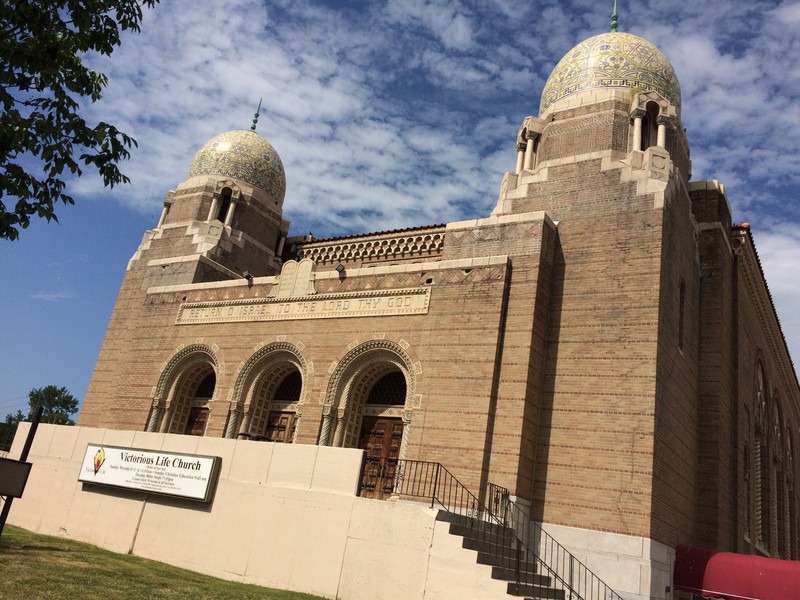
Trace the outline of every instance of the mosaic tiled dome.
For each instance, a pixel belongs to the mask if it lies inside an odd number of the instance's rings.
[[[618,32],[609,32],[592,37],[580,43],[564,56],[548,78],[542,93],[539,115],[559,99],[592,88],[628,88],[643,91],[657,91],[680,110],[680,85],[674,70],[664,54],[653,44],[635,35]]]
[[[247,182],[267,192],[280,203],[283,201],[286,185],[284,169],[280,157],[273,147],[262,137],[252,130],[234,130],[216,136],[206,143],[195,156],[189,168],[189,177],[201,175],[220,175],[233,177]]]

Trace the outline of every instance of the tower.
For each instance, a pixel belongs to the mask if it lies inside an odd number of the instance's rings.
[[[274,148],[261,136],[252,130],[236,130],[223,133],[211,139],[197,152],[190,165],[187,179],[167,195],[157,227],[147,232],[128,268],[145,269],[145,287],[186,283],[200,283],[238,278],[246,275],[257,276],[276,274],[280,269],[280,252],[290,224],[281,217],[286,184],[282,162]]]

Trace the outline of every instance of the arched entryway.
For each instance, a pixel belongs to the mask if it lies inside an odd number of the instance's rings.
[[[404,425],[402,415],[406,392],[406,384],[404,374],[398,370],[387,373],[379,378],[370,389],[365,402],[360,430],[358,447],[364,450],[366,464],[362,484],[362,496],[381,499],[392,494],[402,443]]]
[[[188,413],[185,418],[184,434],[201,436],[204,435],[209,413],[209,403],[211,402],[216,384],[216,375],[212,370],[206,374],[201,374],[202,379],[195,387],[193,381],[187,381],[185,384],[188,389],[187,398],[185,404],[188,408]],[[191,388],[195,388],[192,394]]]
[[[205,432],[214,397],[217,381],[217,367],[215,357],[209,348],[197,345],[186,348],[173,357],[164,370],[157,386],[146,429],[152,431],[203,436]]]
[[[302,385],[302,377],[300,371],[291,363],[284,363],[275,367],[271,373],[265,374],[254,400],[253,413],[249,428],[249,432],[252,436],[273,442],[290,443],[294,441],[297,422],[297,405],[300,400]]]
[[[398,462],[404,458],[408,440],[415,386],[414,371],[407,355],[399,345],[384,341],[374,341],[354,347],[338,364],[331,378],[325,402],[320,444],[342,447],[361,448],[366,451],[366,463],[362,485],[362,496],[382,498],[392,493]]]
[[[245,364],[238,377],[225,436],[285,443],[293,443],[296,438],[304,397],[305,363],[298,349],[287,343],[280,342],[268,345],[260,349]]]

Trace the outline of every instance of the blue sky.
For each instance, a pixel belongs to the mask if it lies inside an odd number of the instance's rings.
[[[84,108],[90,119],[111,121],[138,140],[140,146],[123,168],[133,184],[107,190],[92,176],[68,182],[78,205],[57,210],[60,224],[35,223],[15,242],[0,242],[0,306],[5,340],[0,351],[0,415],[26,408],[29,389],[50,384],[65,386],[80,399],[84,397],[126,266],[146,229],[156,226],[165,194],[185,178],[193,155],[205,141],[225,130],[248,127],[260,97],[265,103],[258,129],[280,153],[288,176],[284,216],[292,221],[290,234],[323,237],[436,223],[486,216],[494,206],[503,172],[515,169],[515,134],[525,115],[537,115],[541,87],[558,60],[579,41],[609,29],[612,1],[565,0],[402,0],[335,2],[299,0],[169,0],[146,14],[141,34],[128,36],[112,57],[88,56],[88,62],[111,78],[102,101]],[[736,222],[749,222],[794,361],[800,360],[800,70],[800,2],[772,0],[669,1],[620,1],[620,29],[647,38],[663,50],[677,71],[683,94],[682,117],[692,152],[693,180],[718,179],[726,186]]]

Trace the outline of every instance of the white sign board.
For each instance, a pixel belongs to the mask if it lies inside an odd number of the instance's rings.
[[[218,477],[221,458],[215,457],[101,445],[88,444],[81,468],[78,481],[208,502],[212,499]]]

